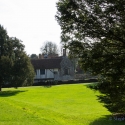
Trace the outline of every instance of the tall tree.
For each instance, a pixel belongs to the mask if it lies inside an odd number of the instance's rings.
[[[17,87],[23,85],[24,83],[31,84],[32,84],[34,76],[34,70],[32,66],[29,58],[26,54],[24,50],[24,44],[23,46],[22,41],[14,37],[10,37],[7,35],[7,31],[0,25],[0,90],[1,92],[2,85],[6,84],[10,84],[15,87]],[[30,83],[26,83],[29,81],[30,81]]]
[[[11,62],[7,60],[9,60],[9,57],[5,57],[5,53],[7,53],[5,47],[3,46],[7,46],[7,41],[9,38],[5,29],[0,25],[0,92],[1,90],[2,84],[5,79],[5,77],[3,77],[5,74],[7,79],[7,75],[9,74],[6,74],[6,72],[7,68],[5,67],[6,68],[4,71],[4,68],[2,64],[5,64],[6,61],[6,66],[9,67],[10,67],[8,62]]]
[[[105,103],[105,106],[112,112],[118,112],[125,113],[125,96],[124,98],[125,92],[125,37],[125,1],[123,0],[83,0],[58,0],[57,7],[58,11],[56,17],[57,20],[62,30],[62,38],[68,38],[67,41],[68,46],[73,56],[75,55],[81,59],[80,62],[82,68],[90,71],[94,74],[100,76],[99,84],[95,88],[104,94],[99,97],[100,100]]]
[[[58,54],[58,52],[57,45],[54,43],[50,41],[47,41],[40,49],[43,55],[44,54],[49,55],[53,55]]]

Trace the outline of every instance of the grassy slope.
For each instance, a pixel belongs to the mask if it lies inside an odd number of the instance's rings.
[[[35,125],[118,125],[122,125],[125,123],[123,122],[110,121],[108,120],[110,119],[105,116],[110,114],[98,101],[96,95],[100,93],[96,92],[95,92],[86,87],[84,84],[74,84],[72,85],[67,85],[53,86],[49,88],[43,87],[37,87],[19,88],[18,90],[12,89],[3,89],[3,91],[0,95],[0,125],[28,125],[26,124]]]

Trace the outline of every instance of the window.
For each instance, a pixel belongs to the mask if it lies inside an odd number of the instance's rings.
[[[40,75],[44,75],[45,73],[45,69],[40,69]]]
[[[64,69],[64,75],[69,75],[69,69]]]

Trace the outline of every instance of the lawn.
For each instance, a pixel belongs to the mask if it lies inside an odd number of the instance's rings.
[[[92,90],[86,87],[86,84],[71,84],[69,85],[61,85],[49,87],[41,87],[43,86],[35,87],[24,87],[16,89],[10,88],[4,88],[2,92],[0,92],[0,125],[124,125],[125,121],[119,121],[109,120],[110,116],[111,113],[105,108],[104,108],[102,104],[98,102],[96,95],[99,95],[99,93]]]

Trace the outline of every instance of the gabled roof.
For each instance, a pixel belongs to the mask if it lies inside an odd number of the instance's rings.
[[[36,69],[50,69],[61,68],[60,64],[62,60],[62,58],[49,58],[51,59],[47,58],[49,59],[45,58],[47,59],[32,59],[31,62],[35,70]]]

